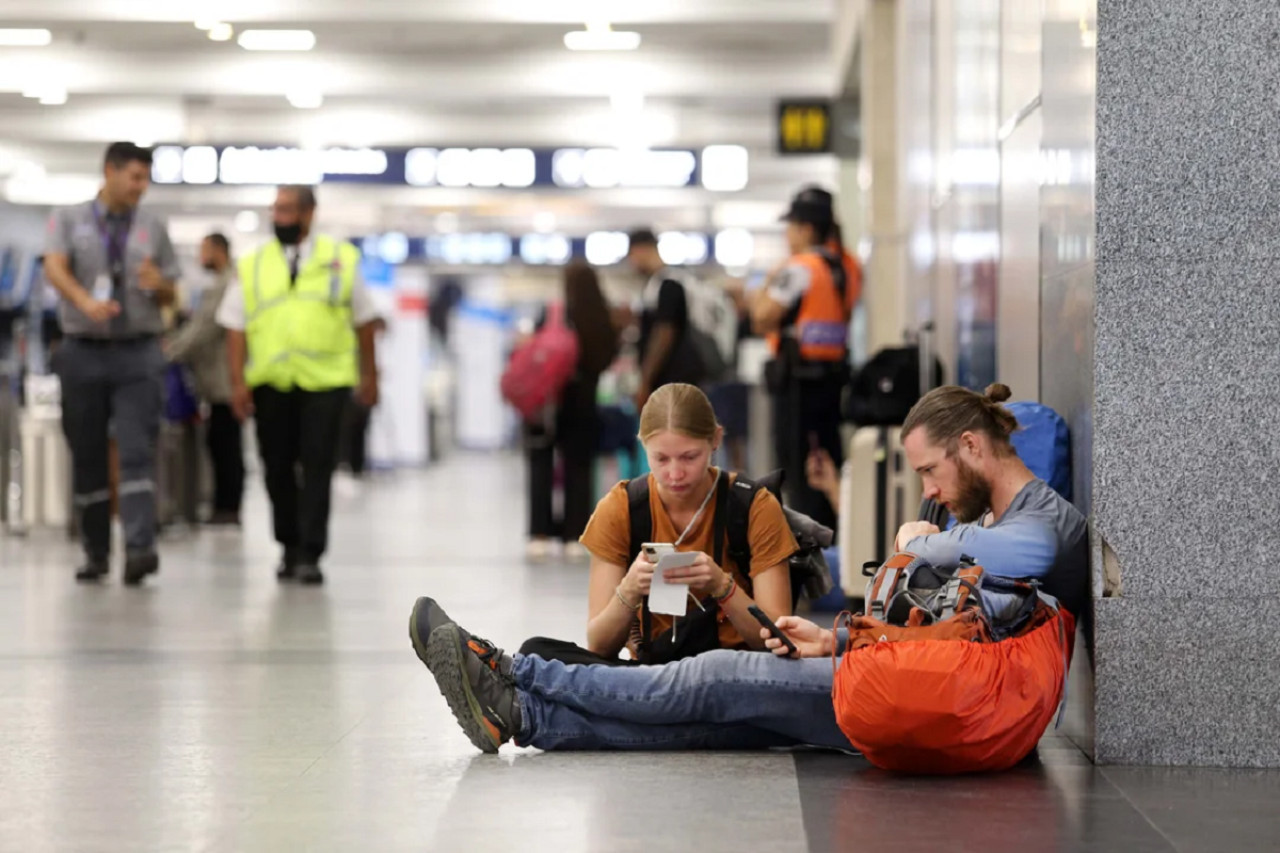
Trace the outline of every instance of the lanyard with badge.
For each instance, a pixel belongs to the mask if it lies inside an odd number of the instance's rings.
[[[118,294],[122,294],[125,286],[125,264],[126,252],[133,224],[133,214],[132,209],[125,219],[123,225],[113,228],[101,209],[98,201],[94,201],[92,208],[98,233],[103,242],[107,257],[108,271],[100,273],[95,280],[92,295],[95,300],[101,302],[109,301]]]

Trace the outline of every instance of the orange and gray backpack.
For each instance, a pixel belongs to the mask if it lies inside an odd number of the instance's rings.
[[[867,615],[843,615],[838,622],[850,632],[833,684],[833,700],[838,723],[852,744],[878,767],[906,772],[946,774],[1005,769],[1027,757],[1056,715],[1061,720],[1074,634],[1073,616],[1033,581],[994,576],[969,559],[954,567],[937,567],[910,553],[899,553],[875,570],[867,587]]]

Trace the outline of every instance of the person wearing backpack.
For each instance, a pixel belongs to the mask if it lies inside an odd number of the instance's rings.
[[[548,409],[541,420],[526,424],[526,443],[529,466],[529,539],[527,555],[531,562],[544,562],[550,555],[551,541],[558,538],[564,543],[564,557],[571,562],[583,561],[586,552],[577,544],[591,514],[593,464],[599,439],[600,423],[596,400],[600,375],[609,367],[618,351],[619,338],[595,270],[583,261],[572,261],[564,270],[563,292],[565,321],[578,341],[576,369],[561,391],[558,402]],[[553,512],[554,462],[558,450],[563,466],[563,515],[558,524]]]
[[[841,400],[848,377],[848,342],[850,318],[861,293],[861,271],[856,261],[835,242],[838,232],[831,193],[809,186],[796,195],[783,219],[787,222],[787,238],[792,256],[752,298],[751,313],[755,332],[767,336],[774,356],[765,373],[774,402],[775,450],[779,464],[787,473],[789,506],[827,526],[835,526],[835,513],[826,497],[806,484],[805,463],[812,450],[825,449],[839,468],[844,458],[841,436]]]
[[[792,612],[790,559],[799,549],[776,496],[710,465],[724,434],[703,391],[686,384],[667,384],[653,393],[640,416],[640,436],[653,472],[641,480],[620,483],[600,501],[580,541],[592,555],[586,647],[539,637],[525,643],[522,652],[577,663],[620,663],[616,657],[626,647],[633,662],[659,663],[715,649],[763,648],[756,634],[758,624],[746,609],[756,603],[775,620]],[[676,550],[700,554],[693,568],[675,570],[674,578],[689,585],[691,594],[685,615],[677,619],[648,611],[646,600],[655,568],[640,546],[649,542],[674,544]],[[746,556],[739,551],[734,520],[743,522]]]
[[[417,655],[430,671],[464,732],[478,749],[494,754],[505,741],[550,750],[758,749],[803,745],[849,750],[852,746],[838,723],[832,693],[836,675],[831,656],[843,653],[846,638],[792,615],[774,621],[796,645],[801,659],[787,659],[785,650],[761,628],[754,643],[772,649],[771,655],[719,650],[660,666],[627,667],[577,666],[523,654],[512,656],[462,628],[431,598],[419,598],[410,617],[410,639]],[[926,495],[947,506],[964,523],[943,534],[920,523],[904,526],[898,546],[942,565],[959,551],[1007,578],[1038,580],[1071,614],[1079,614],[1088,600],[1088,549],[1086,520],[1073,506],[1028,471],[1008,440],[1016,424],[994,397],[952,386],[929,392],[913,410],[902,436],[910,465],[922,475]]]
[[[663,262],[658,249],[658,238],[651,229],[637,229],[629,235],[628,261],[633,270],[645,278],[639,328],[640,380],[636,396],[637,409],[643,408],[650,394],[663,385],[677,383],[701,386],[719,366],[704,364],[712,350],[700,354],[694,339],[692,320],[692,294],[687,286],[687,278],[683,272],[669,267]]]

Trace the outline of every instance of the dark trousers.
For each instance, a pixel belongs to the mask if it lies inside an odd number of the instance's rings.
[[[593,509],[593,468],[599,442],[600,419],[595,400],[597,377],[571,381],[564,390],[557,413],[554,436],[531,433],[529,448],[529,481],[530,535],[534,537],[559,538],[566,542],[576,542],[585,530]],[[563,523],[556,524],[553,509],[555,451],[560,453],[564,471]]]
[[[154,549],[156,529],[156,473],[157,441],[160,428],[165,362],[157,340],[149,338],[131,341],[93,341],[70,338],[61,345],[52,362],[62,386],[62,426],[72,455],[74,503],[79,516],[83,547],[90,560],[101,561],[108,559],[111,543],[111,498],[109,464],[109,425],[114,425],[120,471],[118,490],[119,510],[128,553],[147,553]]]
[[[775,447],[778,463],[785,471],[784,490],[788,506],[831,528],[836,529],[836,513],[826,496],[808,486],[805,468],[808,455],[815,446],[826,450],[831,456],[837,469],[843,464],[844,450],[841,440],[841,398],[845,381],[840,375],[827,377],[793,380],[782,393],[773,395]]]
[[[555,445],[532,447],[528,450],[529,468],[529,501],[530,513],[529,528],[531,537],[548,538],[559,538],[566,542],[575,542],[583,533],[591,515],[592,482],[594,453],[576,448],[562,448],[564,483],[563,521],[557,525],[553,508]]]
[[[332,476],[336,465],[338,440],[344,408],[351,393],[350,388],[311,392],[298,389],[283,392],[267,386],[253,389],[256,427],[268,493],[272,504],[275,538],[285,548],[286,557],[300,563],[316,563],[326,550]]]
[[[214,477],[214,511],[240,513],[245,477],[242,425],[236,418],[230,406],[226,404],[212,404],[207,429],[207,446],[211,459]]]

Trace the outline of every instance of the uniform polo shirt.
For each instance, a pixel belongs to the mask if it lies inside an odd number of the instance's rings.
[[[150,258],[165,278],[175,282],[180,277],[181,269],[163,219],[144,208],[135,209],[130,223],[126,217],[110,218],[103,203],[93,201],[56,210],[48,222],[45,254],[63,254],[68,257],[70,272],[81,286],[91,293],[99,276],[110,275],[109,250],[103,230],[112,235],[116,229],[129,228],[125,251],[124,289],[117,296],[122,308],[121,315],[106,323],[95,323],[64,298],[59,304],[59,319],[64,333],[71,336],[107,339],[159,335],[164,329],[160,307],[153,294],[141,289],[138,284],[138,272],[145,259]]]

